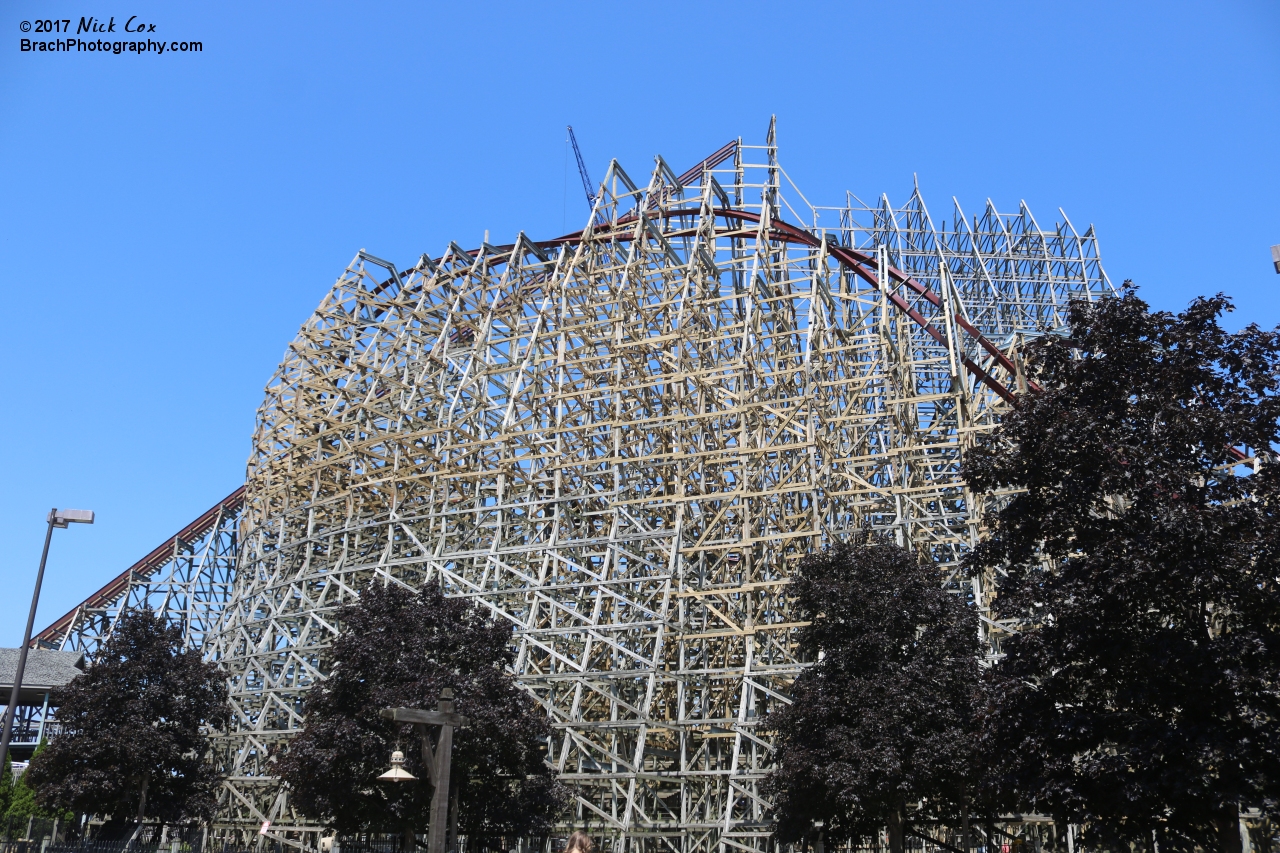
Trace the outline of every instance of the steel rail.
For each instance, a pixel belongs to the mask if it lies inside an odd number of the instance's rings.
[[[841,265],[886,295],[887,300],[939,343],[945,345],[945,339],[940,331],[898,294],[886,288],[866,265],[876,263],[873,257],[858,250],[828,242],[825,247]],[[625,242],[635,238],[635,232],[624,227],[639,220],[633,212],[604,227],[586,229],[543,241],[527,241],[540,249],[577,245],[586,240],[610,239]],[[781,219],[771,219],[769,237],[774,240],[817,248],[823,242],[813,234]],[[954,318],[958,326],[964,331],[1005,370],[1016,377],[1017,370],[1012,361],[978,329],[957,314]],[[1011,405],[1018,405],[1015,393],[985,370],[965,353],[959,352],[958,356],[966,369],[979,381]],[[887,277],[908,288],[936,307],[942,307],[942,298],[928,287],[894,266],[886,268]],[[736,208],[713,208],[712,215],[723,219],[760,223],[760,214]],[[668,219],[701,215],[702,211],[695,207],[654,212],[653,219]],[[694,235],[695,229],[663,233],[667,239]],[[506,253],[513,251],[518,243],[490,246],[495,252]],[[375,288],[373,292],[379,292],[399,278],[395,275]],[[704,164],[700,164],[685,175],[700,175]],[[723,152],[716,152],[703,163],[710,163]],[[1035,391],[1041,389],[1028,379],[1028,387]],[[467,251],[475,257],[481,248]],[[414,269],[424,273],[421,262]],[[444,256],[431,262],[438,265]]]
[[[126,593],[136,579],[149,577],[173,558],[173,544],[175,539],[191,542],[199,539],[216,525],[222,512],[237,510],[243,503],[246,488],[242,485],[134,564],[32,638],[29,647],[40,647],[40,643],[59,644],[83,611],[109,606]]]

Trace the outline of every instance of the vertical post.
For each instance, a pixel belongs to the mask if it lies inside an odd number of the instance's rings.
[[[448,847],[450,853],[459,853],[458,830],[458,794],[455,788],[450,795],[450,817]]]
[[[33,627],[54,524],[57,511],[55,507],[48,513],[48,526],[35,586],[30,610],[15,672],[8,706],[4,717],[3,732],[0,736],[0,763],[7,758],[13,724],[28,652],[28,648]]]
[[[49,711],[50,692],[46,692],[44,696],[40,722],[38,728],[36,740],[37,749],[44,739],[45,729]]]
[[[440,732],[435,751],[436,763],[433,794],[431,803],[428,839],[428,853],[445,853],[445,846],[448,824],[450,773],[453,725],[443,724],[440,728]],[[449,688],[445,688],[441,693],[437,708],[441,713],[454,713],[453,691]]]

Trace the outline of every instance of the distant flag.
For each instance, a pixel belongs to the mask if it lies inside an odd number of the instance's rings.
[[[1271,246],[1271,253],[1273,261],[1273,264],[1277,273],[1280,274],[1280,244]]]

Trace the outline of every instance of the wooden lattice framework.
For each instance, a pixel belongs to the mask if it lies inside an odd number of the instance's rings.
[[[688,851],[768,849],[767,806],[757,787],[769,765],[770,741],[759,722],[802,668],[786,586],[796,559],[832,540],[885,531],[937,562],[941,582],[982,609],[984,632],[1002,631],[989,612],[990,579],[959,577],[954,566],[977,536],[981,505],[957,477],[961,454],[1019,392],[1018,351],[1024,338],[1064,327],[1066,302],[1110,291],[1091,229],[1079,235],[1067,219],[1043,231],[1028,210],[967,217],[956,204],[951,227],[935,225],[917,189],[901,208],[849,198],[842,208],[812,208],[779,166],[771,127],[765,146],[732,145],[680,177],[659,157],[645,182],[611,163],[585,230],[556,240],[449,249],[404,271],[361,251],[292,342],[258,412],[230,599],[204,649],[228,671],[236,717],[217,755],[227,773],[219,831],[250,834],[269,819],[271,838],[313,844],[317,827],[292,809],[272,770],[272,755],[299,729],[306,690],[324,677],[336,610],[371,582],[442,585],[449,594],[472,598],[514,627],[518,676],[555,724],[549,757],[577,793],[573,819],[627,847]]]
[[[305,691],[324,675],[335,609],[371,581],[443,585],[450,594],[475,599],[514,627],[519,677],[557,727],[550,759],[577,791],[576,816],[633,845],[699,850],[767,847],[766,804],[757,790],[771,751],[759,718],[786,695],[800,666],[786,584],[794,560],[834,539],[883,530],[927,554],[944,569],[942,581],[987,608],[982,578],[961,580],[953,566],[977,534],[975,504],[956,474],[963,449],[1017,392],[1017,347],[1022,337],[1062,327],[1068,298],[1092,298],[1107,288],[1091,231],[1079,237],[1068,222],[1044,233],[1028,212],[956,218],[951,230],[934,228],[918,190],[903,209],[855,204],[798,214],[785,196],[771,132],[765,147],[735,146],[732,161],[681,180],[659,157],[647,181],[633,182],[616,162],[610,166],[586,230],[557,240],[449,250],[404,272],[362,251],[302,329],[268,388],[253,441],[236,592],[210,653],[230,672],[237,725],[225,742],[230,826],[270,820],[281,836],[309,828],[274,780],[269,755],[299,728]]]

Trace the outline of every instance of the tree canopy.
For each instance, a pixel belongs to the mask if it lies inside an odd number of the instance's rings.
[[[989,535],[970,557],[974,568],[1002,567],[997,609],[1027,627],[1002,643],[1003,660],[995,667],[985,749],[1001,761],[992,785],[1013,807],[1032,808],[1086,825],[1087,838],[1099,846],[1158,845],[1162,853],[1208,847],[1239,850],[1237,806],[1274,806],[1280,791],[1280,472],[1275,453],[1280,405],[1280,335],[1251,326],[1231,335],[1218,322],[1231,305],[1223,296],[1198,300],[1180,315],[1151,311],[1130,287],[1119,297],[1071,305],[1069,337],[1046,336],[1028,349],[1028,376],[1036,385],[966,460],[965,475],[975,491],[1022,490],[987,519]],[[1241,450],[1258,457],[1261,467],[1239,465]]]
[[[900,853],[908,804],[924,806],[917,816],[956,817],[966,809],[976,740],[974,715],[978,686],[978,634],[975,614],[960,597],[943,591],[937,569],[892,543],[862,545],[840,544],[800,561],[790,591],[809,625],[800,634],[801,653],[814,663],[803,671],[793,687],[793,703],[768,715],[768,725],[777,732],[775,766],[765,786],[775,800],[776,835],[783,843],[813,837],[815,822],[821,821],[826,844],[875,836],[883,825],[890,827],[891,845]]]
[[[224,679],[215,665],[202,661],[198,651],[184,650],[182,631],[150,611],[138,609],[122,613],[113,632],[85,672],[51,695],[60,728],[46,748],[38,751],[22,780],[34,789],[38,803],[47,809],[68,809],[78,813],[147,816],[171,823],[211,817],[219,777],[206,755],[210,746],[205,726],[225,727],[229,712]]]
[[[306,725],[279,761],[279,774],[290,786],[294,806],[343,833],[372,830],[424,833],[428,825],[431,789],[420,761],[419,738],[410,726],[382,719],[378,712],[387,707],[435,708],[442,689],[452,688],[457,712],[470,718],[470,726],[455,731],[450,785],[457,796],[459,831],[473,838],[502,834],[532,834],[545,832],[567,801],[567,793],[545,764],[543,748],[552,731],[546,717],[505,669],[513,660],[510,627],[490,618],[467,600],[446,598],[434,585],[415,593],[397,584],[373,583],[362,592],[359,601],[344,607],[336,614],[342,629],[330,651],[328,678],[310,691],[305,705]],[[419,781],[392,785],[375,780],[387,767],[390,753],[397,745],[406,755],[406,767]]]

